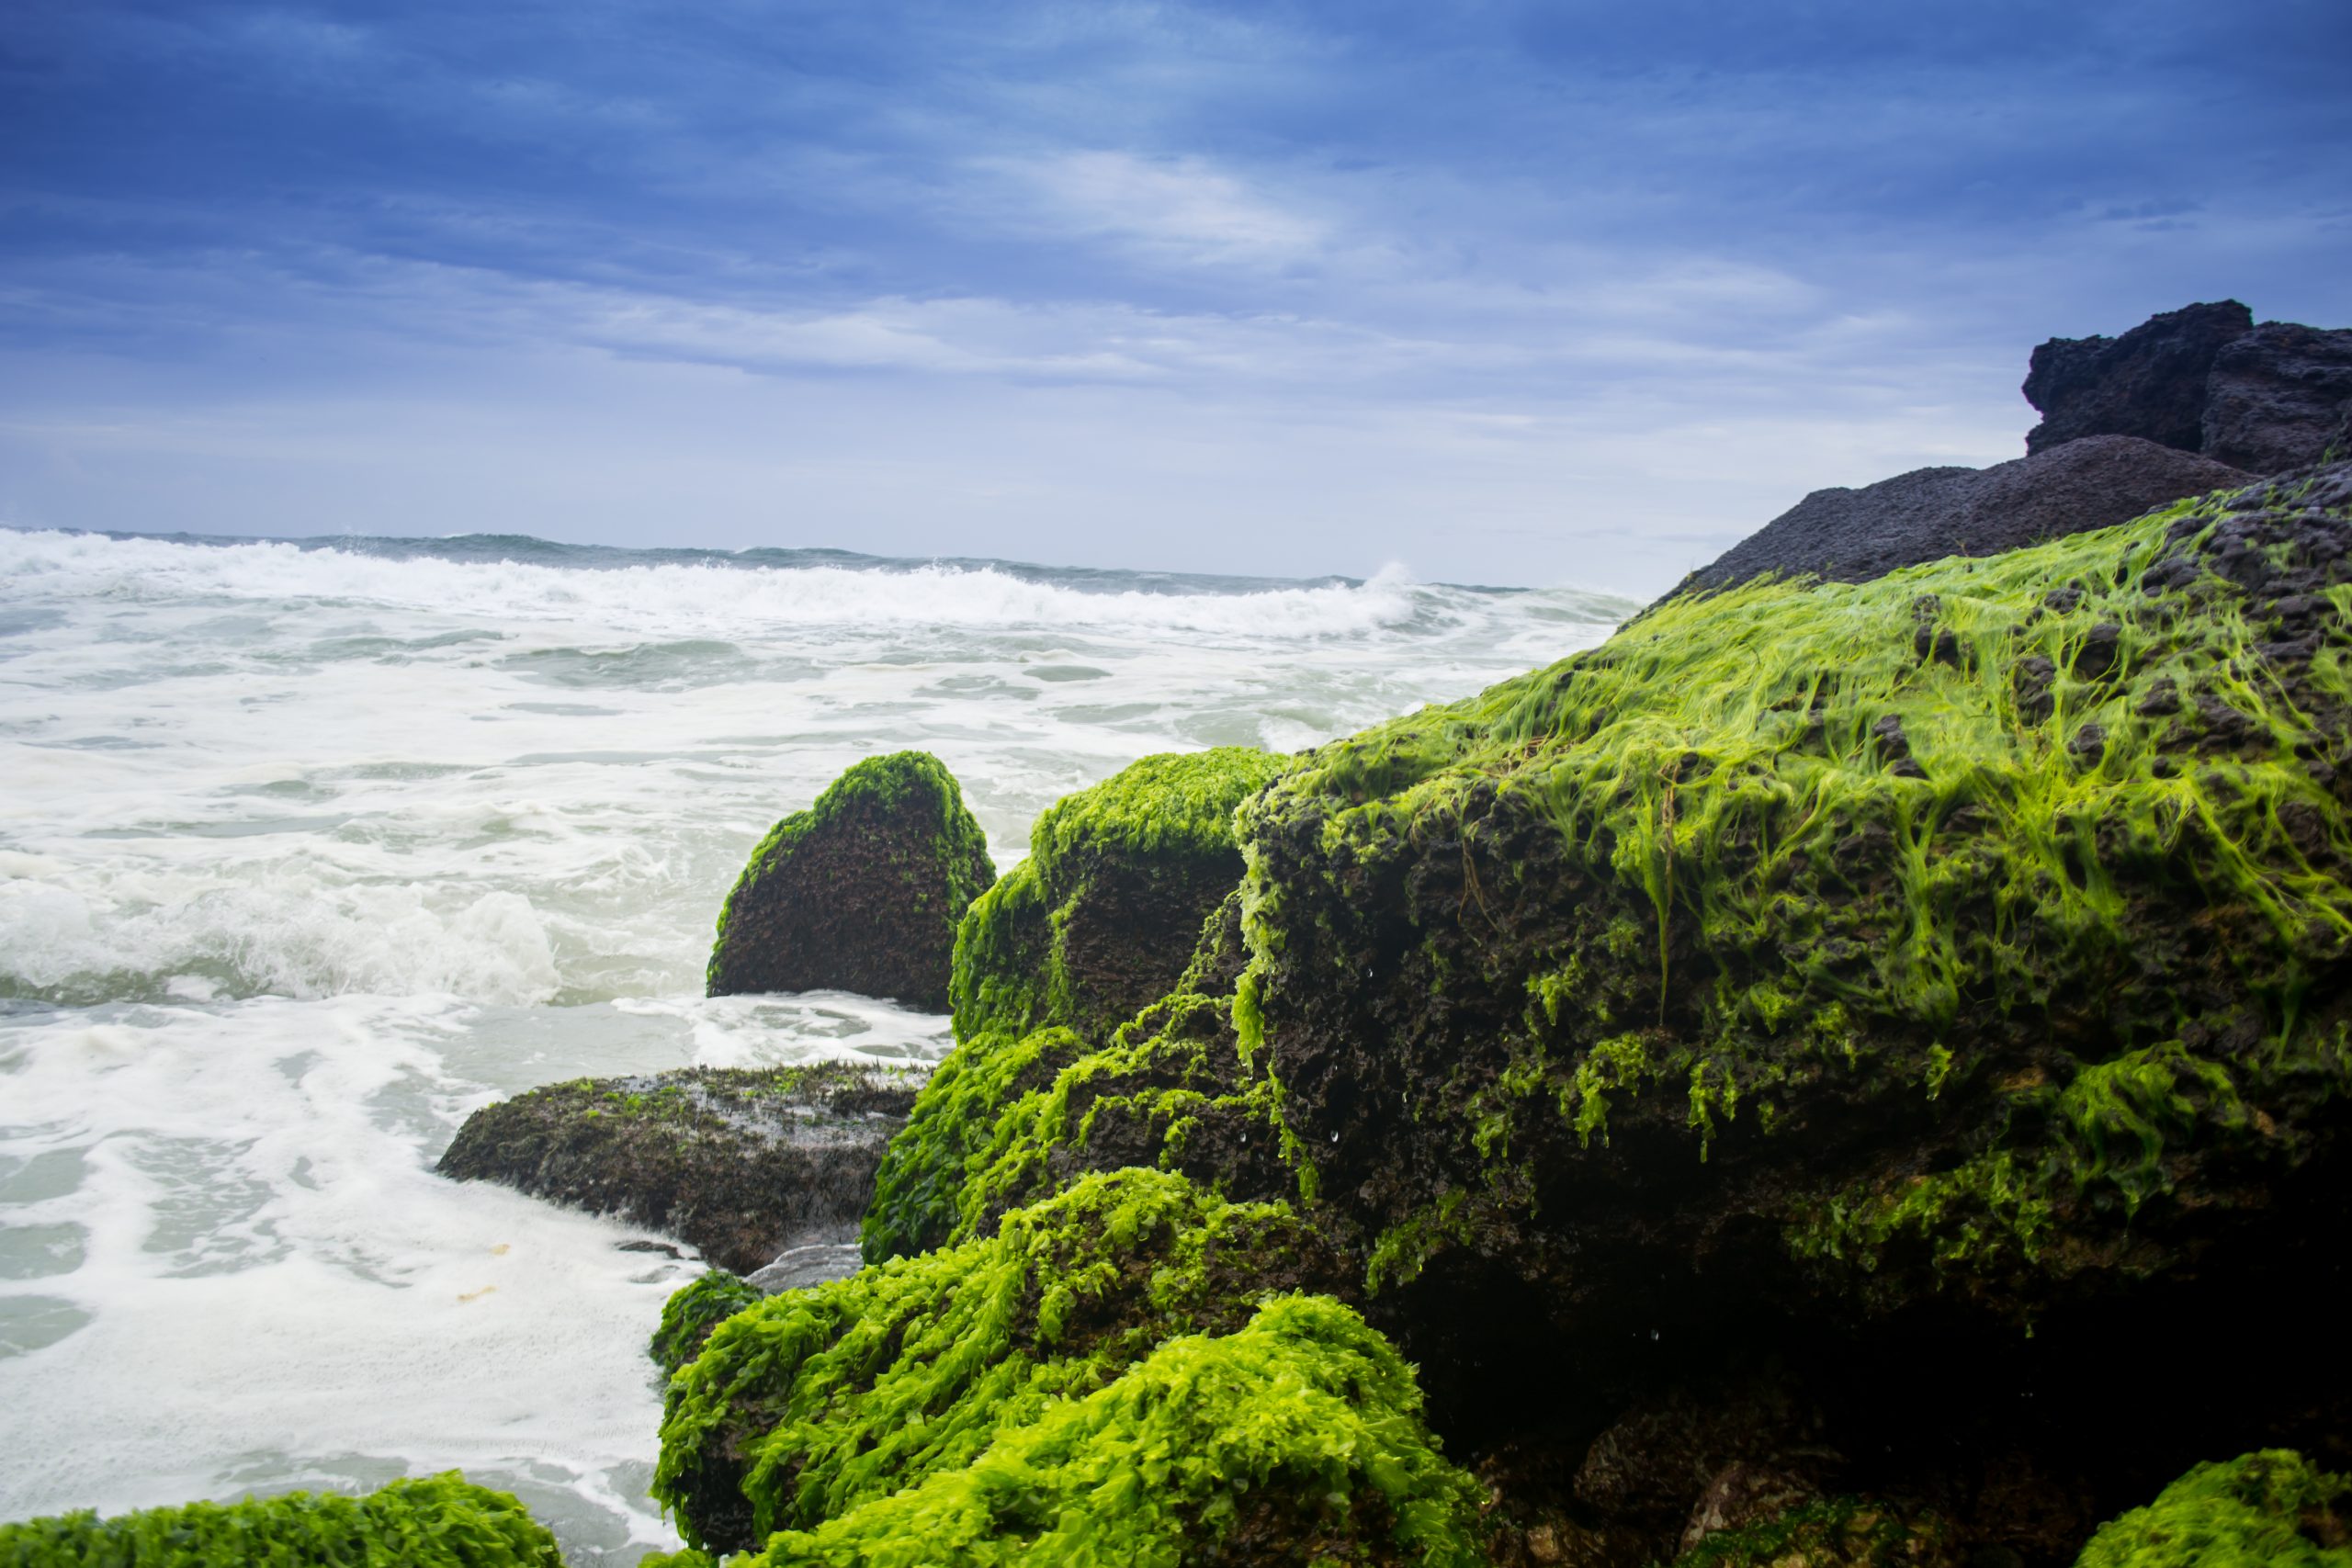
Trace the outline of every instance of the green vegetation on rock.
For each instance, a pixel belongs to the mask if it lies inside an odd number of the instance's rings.
[[[908,751],[867,759],[852,766],[808,807],[780,819],[753,851],[719,914],[706,980],[711,995],[768,990],[846,989],[935,1009],[945,1006],[956,929],[968,905],[995,879],[984,835],[964,804],[959,785],[943,763],[925,752]]]
[[[456,1471],[431,1477],[399,1481],[364,1497],[301,1492],[229,1504],[203,1502],[139,1511],[104,1519],[87,1512],[0,1525],[0,1568],[243,1568],[249,1564],[337,1564],[358,1568],[563,1568],[554,1539],[510,1495],[468,1483]]]
[[[648,1353],[666,1375],[671,1375],[696,1356],[713,1330],[727,1319],[765,1299],[765,1292],[739,1276],[722,1269],[712,1269],[673,1294],[666,1303],[659,1325],[648,1346]]]
[[[1090,1107],[1095,1099],[1064,1074],[1092,1081],[1160,1063],[1149,1092],[1171,1090],[1146,1110],[1181,1142],[1183,1093],[1220,1094],[1234,1072],[1210,1063],[1212,1082],[1179,1072],[1171,1056],[1194,1052],[1216,1026],[1195,1016],[1230,1004],[1201,994],[1218,986],[1201,967],[1204,929],[1239,881],[1242,865],[1230,826],[1236,806],[1287,767],[1288,761],[1243,748],[1149,758],[1047,808],[1032,832],[1032,854],[973,904],[956,936],[954,989],[957,1048],[938,1068],[884,1158],[862,1240],[871,1262],[977,1235],[1003,1206],[1042,1194],[1046,1143],[1085,1136],[1064,1121],[1046,1133],[1047,1098],[1068,1112],[1074,1092]],[[1094,1060],[1106,1047],[1119,1055],[1116,1065]]]
[[[2127,1513],[2101,1528],[2081,1552],[2078,1568],[2352,1568],[2352,1519],[2343,1509],[2352,1479],[2320,1471],[2294,1451],[2275,1449],[2197,1466],[2147,1506]]]
[[[1011,1431],[1035,1424],[1054,1404],[1096,1393],[1175,1336],[1235,1332],[1269,1294],[1327,1285],[1340,1271],[1321,1242],[1283,1205],[1226,1203],[1171,1173],[1128,1170],[1086,1177],[1060,1196],[1006,1215],[995,1236],[868,1269],[846,1280],[769,1298],[723,1323],[669,1386],[654,1491],[697,1547],[743,1548],[781,1529],[811,1529],[941,1473],[963,1470]]]
[[[1950,1289],[2026,1316],[2052,1280],[2164,1268],[2199,1230],[2267,1201],[2270,1183],[2310,1158],[2352,1079],[2345,975],[2352,947],[2352,519],[2310,510],[2301,491],[2252,491],[1988,558],[1951,558],[1857,585],[1770,581],[1664,603],[1593,651],[1317,750],[1241,809],[1249,969],[1236,1008],[1244,1047],[1263,1055],[1309,1179],[1381,1236],[1379,1275],[1402,1280],[1464,1241],[1547,1277],[1550,1228],[1633,1202],[1678,1201],[1693,1228],[1734,1207],[1766,1213],[1815,1281],[1886,1303]],[[1706,1173],[1642,1183],[1635,1168],[1677,1143]]]

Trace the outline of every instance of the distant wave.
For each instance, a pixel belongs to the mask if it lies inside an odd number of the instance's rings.
[[[56,597],[286,599],[366,604],[512,620],[585,621],[639,635],[755,635],[770,629],[918,625],[992,629],[1065,626],[1283,639],[1360,637],[1388,628],[1439,626],[1529,592],[1420,584],[1395,567],[1363,581],[1337,578],[1297,581],[1045,568],[987,560],[910,562],[821,550],[694,551],[563,545],[523,536],[465,536],[450,539],[202,540],[190,536],[7,530],[0,533],[0,575]],[[1563,592],[1537,595],[1553,615],[1600,623],[1619,618],[1628,607],[1608,597]]]

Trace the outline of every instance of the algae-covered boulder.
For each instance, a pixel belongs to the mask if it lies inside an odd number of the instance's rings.
[[[909,751],[869,759],[852,767],[808,807],[781,819],[755,849],[722,910],[707,977],[709,995],[833,988],[893,998],[935,1012],[946,1008],[956,926],[968,904],[995,880],[984,837],[945,766],[926,753]]]
[[[940,1065],[885,1158],[862,1240],[874,1262],[979,1234],[1006,1205],[1038,1196],[1075,1173],[1139,1162],[1191,1170],[1241,1196],[1268,1196],[1291,1185],[1273,1159],[1276,1133],[1262,1103],[1247,1108],[1231,1021],[1232,985],[1242,963],[1235,894],[1243,866],[1231,829],[1235,807],[1286,768],[1289,760],[1228,747],[1196,754],[1152,757],[1048,808],[1033,831],[1031,855],[974,904],[958,933],[955,979],[956,1049]]]
[[[814,1532],[776,1560],[899,1561],[884,1550],[892,1535],[935,1513],[944,1535],[917,1528],[899,1550],[964,1551],[934,1561],[1012,1562],[1046,1529],[1104,1530],[1133,1509],[1136,1555],[1104,1551],[1099,1561],[1205,1561],[1236,1530],[1398,1541],[1460,1528],[1464,1482],[1430,1450],[1408,1375],[1380,1339],[1339,1303],[1292,1297],[1345,1283],[1344,1270],[1318,1236],[1281,1204],[1227,1204],[1170,1173],[1134,1169],[1084,1178],[1064,1194],[1006,1215],[994,1236],[868,1269],[847,1280],[770,1298],[726,1321],[669,1384],[655,1491],[694,1544],[713,1551],[754,1546],[777,1530]]]
[[[2341,1223],[2352,1045],[2352,469],[2335,468],[1987,559],[1947,559],[1861,585],[1770,581],[1667,603],[1594,651],[1318,750],[1241,810],[1250,966],[1236,1004],[1244,1045],[1266,1059],[1309,1188],[1378,1238],[1370,1272],[1390,1285],[1430,1270],[1431,1310],[1528,1311],[1571,1348],[1794,1314],[1848,1323],[1918,1308],[2022,1331],[2045,1310],[2167,1278],[2262,1291],[2335,1266],[2312,1239]]]
[[[468,1483],[456,1471],[435,1476],[399,1481],[364,1497],[300,1492],[225,1505],[205,1502],[139,1511],[104,1519],[87,1512],[0,1525],[0,1564],[7,1568],[81,1568],[94,1564],[121,1564],[125,1568],[238,1568],[250,1563],[338,1563],[386,1568],[563,1568],[557,1543],[514,1496]]]
[[[914,1102],[916,1078],[909,1070],[837,1062],[794,1067],[729,1069],[696,1068],[610,1079],[581,1079],[542,1087],[473,1113],[438,1162],[441,1173],[460,1179],[490,1179],[594,1213],[618,1213],[692,1244],[715,1264],[740,1274],[760,1269],[787,1247],[851,1240],[868,1203],[883,1150]]]
[[[2229,1461],[2201,1463],[2164,1491],[2152,1505],[2128,1512],[2101,1528],[2080,1553],[2080,1568],[2352,1568],[2352,1514],[2346,1507],[2352,1479],[2321,1471],[2297,1452],[2265,1450]]]

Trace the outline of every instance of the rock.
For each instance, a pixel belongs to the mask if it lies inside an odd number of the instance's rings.
[[[1960,1568],[1966,1560],[1951,1525],[1930,1510],[1868,1498],[1847,1497],[1806,1504],[1763,1522],[1708,1534],[1676,1561],[1676,1568]]]
[[[364,1496],[300,1491],[225,1504],[204,1501],[126,1513],[102,1520],[90,1512],[0,1524],[0,1561],[16,1568],[65,1568],[68,1564],[135,1563],[143,1568],[201,1568],[228,1563],[400,1563],[420,1568],[564,1568],[558,1543],[513,1495],[473,1485],[455,1472],[397,1481]]]
[[[2201,423],[2202,450],[2212,458],[2256,473],[2275,473],[2319,462],[2333,443],[2338,457],[2352,457],[2352,439],[2347,439],[2347,419],[2352,419],[2352,330],[2325,331],[2291,323],[2267,322],[2223,346],[2211,367]]]
[[[1227,1204],[1170,1173],[1132,1170],[1087,1177],[1060,1196],[1006,1215],[995,1235],[754,1304],[720,1326],[668,1387],[654,1495],[703,1551],[763,1549],[753,1562],[870,1561],[879,1547],[953,1540],[970,1561],[1098,1562],[1305,1562],[1308,1560],[1475,1564],[1479,1491],[1439,1455],[1422,1425],[1408,1368],[1353,1311],[1323,1292],[1346,1283],[1336,1257],[1285,1206]]]
[[[741,1273],[758,1269],[789,1247],[848,1243],[871,1196],[882,1149],[913,1104],[916,1079],[907,1070],[831,1063],[794,1068],[687,1069],[662,1074],[548,1085],[475,1112],[438,1163],[441,1173],[460,1179],[491,1179],[595,1213],[616,1213],[682,1238],[722,1268]]]
[[[1981,557],[2123,522],[2186,497],[2247,482],[2249,474],[2127,434],[2090,436],[1987,468],[1941,468],[1920,469],[1863,488],[1819,490],[1677,586],[1676,593],[1722,590],[1766,574],[1853,582],[1873,580],[1899,568],[1955,556]]]
[[[1741,1460],[1724,1467],[1708,1481],[1681,1531],[1678,1548],[1685,1554],[1711,1537],[1727,1530],[1744,1530],[1774,1521],[1799,1509],[1825,1502],[1819,1485],[1798,1471]]]
[[[1421,1368],[1435,1426],[1467,1461],[1501,1433],[1585,1442],[1665,1388],[1774,1361],[1828,1415],[1828,1445],[1923,1489],[1963,1453],[2017,1446],[2029,1462],[2104,1501],[2152,1465],[2177,1471],[2218,1432],[2342,1432],[2346,1392],[2334,1365],[2352,1192],[2352,624],[2337,610],[2352,589],[2352,465],[1988,558],[1949,558],[1887,581],[1769,586],[1669,600],[1593,651],[1315,751],[1240,810],[1247,948],[1234,1013],[1327,1234],[1363,1236],[1374,1319]],[[2151,1370],[2194,1344],[2259,1359],[2187,1393]]]
[[[928,1011],[945,1009],[956,927],[968,906],[995,878],[983,835],[946,768],[926,753],[908,751],[866,760],[852,767],[807,809],[780,820],[755,850],[722,910],[707,977],[708,994],[838,989],[898,999]]]
[[[1032,833],[1032,854],[973,905],[958,934],[954,990],[957,1048],[940,1065],[884,1160],[862,1237],[869,1262],[985,1234],[1006,1206],[1039,1198],[1079,1173],[1159,1156],[1178,1142],[1194,1152],[1166,1162],[1212,1179],[1250,1168],[1247,1179],[1217,1183],[1237,1198],[1291,1190],[1267,1108],[1242,1104],[1232,984],[1240,965],[1238,904],[1225,910],[1243,871],[1231,824],[1235,807],[1289,765],[1288,760],[1238,747],[1148,759],[1046,810]]]
[[[746,1283],[770,1296],[786,1291],[805,1289],[848,1278],[863,1265],[858,1246],[854,1242],[809,1245],[785,1249],[772,1261],[747,1277]]]
[[[2323,1472],[2294,1451],[2275,1450],[2245,1454],[2232,1461],[2201,1463],[2164,1491],[2153,1504],[2125,1514],[2099,1529],[2081,1553],[2078,1568],[2188,1568],[2197,1564],[2292,1564],[2299,1568],[2352,1568],[2352,1478]]]
[[[2208,376],[2225,346],[2254,329],[2252,312],[2233,299],[2164,312],[2117,338],[2051,339],[2033,350],[2022,393],[2045,417],[2025,438],[2030,455],[2087,436],[2111,434],[2135,436],[2188,453],[2202,448]]]

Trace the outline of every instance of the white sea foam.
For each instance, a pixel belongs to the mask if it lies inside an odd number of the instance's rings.
[[[12,1442],[0,1475],[0,1517],[317,1483],[357,1487],[452,1464],[526,1495],[578,1562],[628,1561],[668,1536],[644,1495],[658,1416],[641,1347],[683,1266],[614,1249],[629,1229],[430,1173],[462,1114],[497,1095],[577,1075],[854,1056],[922,1065],[947,1048],[946,1021],[844,995],[703,999],[699,981],[717,908],[758,835],[861,756],[912,746],[946,761],[1007,865],[1044,806],[1148,752],[1233,743],[1296,750],[1591,644],[1623,608],[1574,593],[1487,593],[1407,580],[1229,591],[949,566],[899,570],[654,562],[598,567],[0,531],[0,1402]]]

